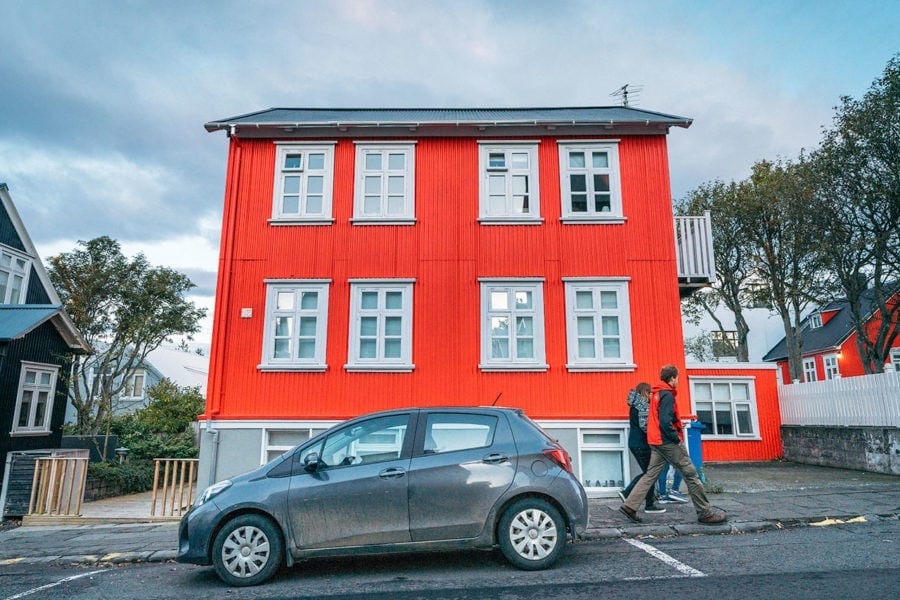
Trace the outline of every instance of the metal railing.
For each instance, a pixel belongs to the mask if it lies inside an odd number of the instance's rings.
[[[155,464],[150,516],[179,517],[190,509],[195,498],[198,459],[164,459],[156,458]],[[157,516],[157,507],[158,499],[161,513]]]
[[[58,457],[35,458],[35,466],[28,515],[76,516],[80,514],[87,475],[88,458]]]
[[[690,281],[704,281],[710,283],[716,282],[716,278],[710,212],[706,211],[703,216],[675,216],[675,225],[677,269],[678,278]]]

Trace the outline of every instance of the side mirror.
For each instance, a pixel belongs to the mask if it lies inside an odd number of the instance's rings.
[[[309,472],[314,472],[318,469],[319,463],[319,455],[315,452],[311,452],[304,457],[303,461],[304,469]]]

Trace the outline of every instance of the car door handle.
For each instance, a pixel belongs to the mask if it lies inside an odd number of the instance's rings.
[[[484,463],[493,464],[498,464],[506,462],[509,460],[507,455],[499,453],[493,453],[487,455],[482,459]]]
[[[383,479],[396,479],[405,476],[405,470],[400,468],[392,467],[394,468],[388,468],[383,470],[379,473],[379,477]]]

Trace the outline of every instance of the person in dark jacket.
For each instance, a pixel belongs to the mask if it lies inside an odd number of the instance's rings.
[[[629,407],[629,421],[630,425],[628,445],[631,453],[640,467],[641,471],[619,495],[623,502],[648,468],[651,455],[651,449],[647,442],[646,432],[651,388],[650,384],[642,382],[629,392],[627,400]],[[663,513],[667,510],[656,503],[655,488],[651,487],[647,492],[645,498],[645,513]]]
[[[686,484],[700,524],[719,524],[726,520],[725,515],[712,510],[701,481],[683,443],[682,424],[675,399],[677,393],[678,377],[678,369],[673,365],[666,365],[661,369],[660,378],[663,384],[652,387],[647,426],[647,440],[651,450],[651,457],[647,470],[626,498],[619,510],[631,520],[635,522],[641,521],[636,512],[648,490],[653,487],[666,464],[670,464],[680,472]]]

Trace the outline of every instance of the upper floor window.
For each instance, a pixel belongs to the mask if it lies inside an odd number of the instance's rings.
[[[802,363],[804,375],[804,382],[812,382],[817,381],[817,371],[815,357],[808,358],[804,358]]]
[[[31,260],[14,252],[4,249],[0,251],[0,304],[21,304],[25,302],[25,297],[31,264]]]
[[[304,223],[313,224],[328,224],[332,222],[333,156],[333,143],[318,143],[314,145],[296,144],[278,145],[276,156],[275,186],[272,222]]]
[[[819,328],[822,327],[822,317],[820,312],[816,312],[809,315],[809,325],[811,329]]]
[[[890,363],[893,367],[894,370],[900,372],[900,347],[890,349]]]
[[[347,370],[360,371],[383,371],[406,372],[413,370],[412,353],[412,322],[413,280],[351,280],[350,326]]]
[[[614,141],[594,142],[573,141],[559,143],[560,173],[561,177],[562,217],[564,221],[604,221],[623,222],[623,217],[619,180],[618,143]]]
[[[262,363],[259,368],[266,370],[322,370],[326,368],[325,356],[327,327],[329,280],[275,280],[267,282],[267,294]]]
[[[511,280],[481,279],[481,370],[519,370],[546,371],[548,367],[545,358],[543,294],[543,279],[521,279]]]
[[[567,366],[568,370],[611,370],[634,369],[632,350],[627,279],[599,279],[563,278],[565,286],[568,360]]]
[[[502,223],[521,222],[540,223],[541,219],[539,202],[537,142],[480,142],[479,161],[480,185],[480,210],[479,221],[486,223]]]
[[[830,354],[823,356],[823,362],[825,378],[827,380],[835,379],[840,377],[840,374],[838,362],[838,354]]]
[[[126,381],[122,393],[122,398],[143,398],[145,394],[145,371],[141,369],[128,372],[126,375]]]
[[[23,362],[20,374],[19,385],[13,421],[12,433],[49,433],[58,369],[56,365],[51,365]]]
[[[411,143],[389,143],[383,142],[378,144],[358,143],[356,149],[356,167],[354,213],[352,221],[356,223],[376,223],[411,224],[415,222],[415,146]]]
[[[744,378],[691,378],[691,395],[697,419],[706,427],[700,432],[703,437],[735,437],[758,436],[758,419],[753,380]]]

